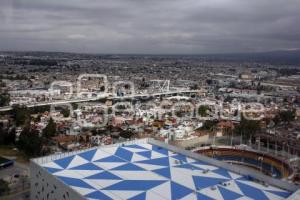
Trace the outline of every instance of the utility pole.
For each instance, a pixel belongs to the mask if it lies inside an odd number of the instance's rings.
[[[240,146],[242,143],[243,131],[242,133],[241,131],[240,142]]]
[[[231,143],[230,143],[232,147],[233,145],[233,130],[231,130]]]
[[[275,156],[277,156],[277,139],[275,142]]]

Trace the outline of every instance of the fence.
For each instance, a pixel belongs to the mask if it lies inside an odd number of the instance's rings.
[[[276,179],[270,177],[262,174],[254,170],[241,168],[237,166],[231,165],[227,163],[210,158],[202,155],[198,154],[173,146],[171,146],[165,143],[151,139],[149,139],[149,143],[152,144],[159,146],[183,155],[193,158],[197,160],[200,160],[209,164],[215,165],[215,166],[223,168],[239,174],[247,176],[250,174],[254,178],[261,181],[281,188],[290,191],[295,191],[300,188],[299,187],[293,184],[289,183],[288,182]]]

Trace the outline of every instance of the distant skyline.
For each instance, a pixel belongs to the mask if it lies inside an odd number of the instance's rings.
[[[110,1],[96,0],[0,0],[0,51],[50,51],[109,54],[200,54],[258,52],[300,49],[300,0],[295,0],[170,0],[151,1],[141,0],[116,0]]]

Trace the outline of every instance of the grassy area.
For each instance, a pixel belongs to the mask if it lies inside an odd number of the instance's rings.
[[[16,161],[22,163],[26,164],[30,161],[29,160],[26,155],[25,155],[21,152],[17,150],[14,150],[15,147],[10,145],[0,145],[0,156],[16,157]]]

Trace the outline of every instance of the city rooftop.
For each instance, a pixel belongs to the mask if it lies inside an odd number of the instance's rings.
[[[81,199],[155,199],[255,199],[262,200],[285,199],[292,195],[297,189],[295,186],[283,181],[273,179],[249,170],[245,170],[196,154],[150,139],[142,139],[121,144],[105,146],[77,152],[71,152],[66,154],[44,157],[32,160],[32,178],[36,178],[32,185],[31,192],[31,199],[41,199],[45,197],[40,195],[47,195],[47,198],[54,199],[52,195],[64,195],[64,199],[69,199],[76,198]],[[59,189],[63,191],[67,190],[66,196],[64,192],[57,193],[49,190],[48,194],[42,191],[44,187],[51,188],[51,178],[63,184]],[[39,175],[45,173],[46,180]],[[70,195],[74,192],[75,196]],[[61,189],[64,187],[68,189]]]

